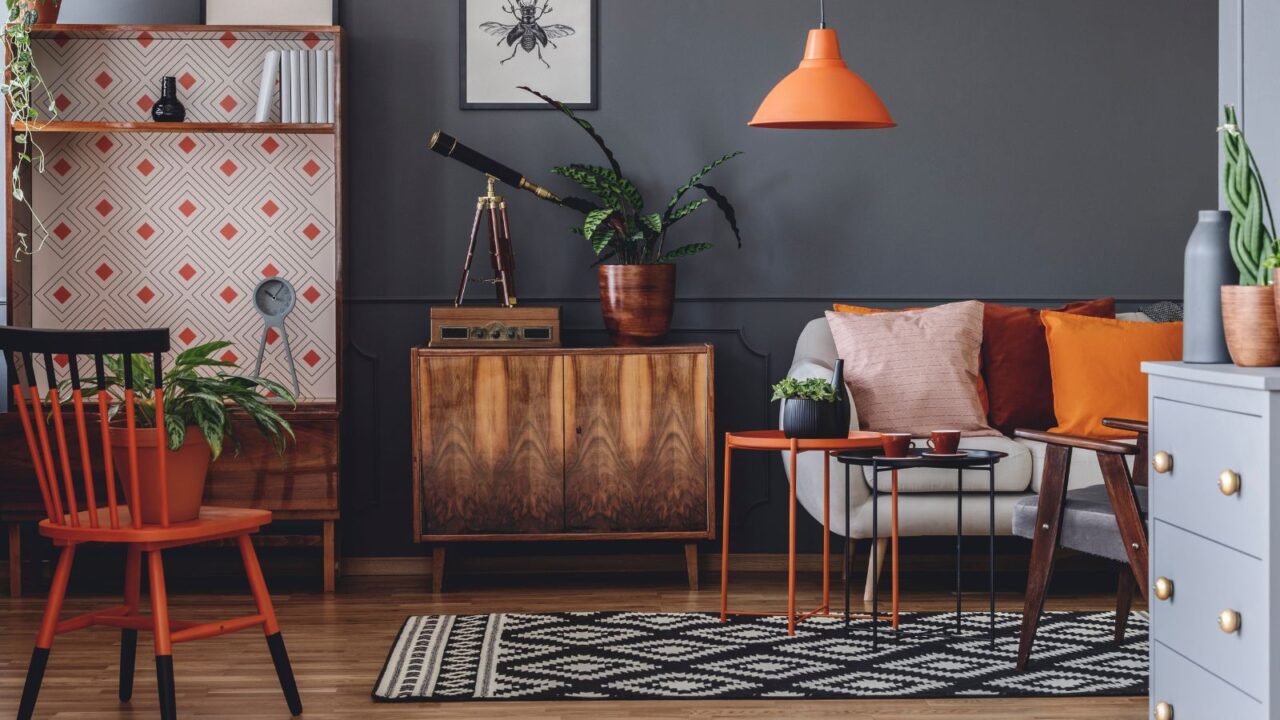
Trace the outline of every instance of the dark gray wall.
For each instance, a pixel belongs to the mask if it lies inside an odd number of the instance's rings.
[[[1231,103],[1236,105],[1250,144],[1265,177],[1274,177],[1280,170],[1280,87],[1273,81],[1275,70],[1280,67],[1280,47],[1271,40],[1280,29],[1280,5],[1266,0],[1219,0],[1220,22],[1219,98],[1221,103]]]
[[[198,24],[200,17],[200,0],[62,0],[63,7],[59,20],[64,23],[115,24]]]
[[[658,203],[696,167],[730,149],[747,153],[717,173],[715,183],[736,200],[747,245],[738,252],[710,211],[683,226],[679,241],[714,240],[721,247],[680,265],[675,341],[716,343],[718,431],[762,426],[774,421],[764,387],[786,371],[797,332],[833,298],[905,303],[971,297],[1036,302],[1109,295],[1136,301],[1180,296],[1182,249],[1198,209],[1215,205],[1217,6],[1216,0],[1081,0],[1050,2],[1015,0],[837,0],[828,3],[828,20],[839,30],[846,58],[882,95],[901,127],[875,132],[791,132],[748,129],[745,124],[773,83],[796,66],[817,4],[787,0],[601,0],[600,110],[585,115],[611,142],[628,174]],[[427,305],[444,301],[453,290],[481,177],[425,150],[429,133],[439,127],[555,188],[568,189],[545,171],[556,163],[600,161],[591,143],[562,117],[553,113],[458,110],[458,3],[453,0],[346,0],[341,7],[348,38],[349,352],[346,357],[345,549],[352,554],[410,554],[408,348],[425,341]],[[572,341],[602,343],[590,251],[566,230],[576,217],[528,196],[509,193],[523,301],[564,303]],[[735,550],[776,552],[784,547],[785,492],[777,459],[755,458],[735,467],[744,479],[735,486]],[[819,535],[809,522],[805,542],[812,549]]]

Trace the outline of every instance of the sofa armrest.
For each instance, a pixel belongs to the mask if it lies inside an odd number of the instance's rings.
[[[824,361],[817,359],[798,359],[788,371],[787,377],[803,380],[813,378],[818,378],[830,380],[834,369]],[[860,430],[856,405],[846,383],[846,395],[849,399],[850,405],[850,430]],[[782,429],[782,410],[780,406],[778,428]]]
[[[802,502],[813,515],[814,508],[821,508],[822,469],[823,453],[815,452],[803,452],[797,458],[798,491]],[[830,380],[833,370],[824,360],[798,358],[786,375],[797,379],[820,378]],[[861,468],[852,468],[854,481],[850,483],[849,509],[851,513],[856,513],[859,507],[870,501],[871,492]],[[844,465],[831,458],[830,469],[833,508],[838,506],[844,508],[843,481]],[[850,392],[850,430],[859,430],[859,422],[856,405]],[[789,473],[789,453],[785,450],[781,455],[785,475]],[[782,411],[780,407],[779,411],[778,428],[782,429]],[[838,513],[833,509],[833,518]]]

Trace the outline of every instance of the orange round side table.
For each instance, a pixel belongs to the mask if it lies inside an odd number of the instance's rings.
[[[765,430],[727,433],[725,442],[721,570],[721,622],[725,621],[729,615],[773,615],[779,613],[729,612],[728,605],[729,524],[732,451],[739,450],[789,452],[790,489],[788,575],[788,635],[794,635],[796,623],[813,616],[830,613],[830,526],[830,458],[833,453],[864,449],[880,448],[882,444],[881,434],[874,432],[850,432],[847,438],[818,439],[786,438],[781,430]],[[796,608],[796,540],[797,506],[796,458],[800,452],[819,451],[824,453],[823,528],[823,597],[821,607],[797,617]],[[892,527],[896,534],[896,522]]]

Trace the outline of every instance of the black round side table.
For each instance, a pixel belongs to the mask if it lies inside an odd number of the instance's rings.
[[[872,541],[879,537],[878,499],[880,473],[890,471],[896,496],[897,474],[899,470],[920,468],[953,469],[957,470],[956,579],[956,632],[960,633],[962,620],[961,564],[963,529],[963,475],[966,470],[986,470],[989,478],[988,494],[989,514],[988,542],[989,580],[989,631],[992,647],[995,643],[995,590],[994,586],[995,500],[995,465],[1009,455],[1004,452],[961,448],[959,453],[952,455],[933,454],[924,449],[912,448],[905,457],[889,458],[872,451],[857,451],[838,454],[835,458],[845,466],[845,578],[844,585],[845,619],[847,625],[850,617],[850,588],[849,577],[851,573],[849,501],[850,479],[850,468],[854,466],[872,468]],[[873,631],[873,650],[878,646],[878,628],[881,617],[878,607],[878,582],[873,582],[873,606],[871,616]],[[873,542],[871,564],[873,578],[878,574],[878,562]],[[896,542],[893,551],[895,584],[897,569],[897,549]],[[897,606],[891,615],[896,630]],[[894,538],[898,534],[895,521]]]

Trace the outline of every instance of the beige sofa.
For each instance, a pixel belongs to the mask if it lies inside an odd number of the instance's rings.
[[[948,470],[916,469],[899,474],[899,536],[954,535],[956,527],[956,472]],[[961,447],[997,450],[1009,455],[996,466],[996,534],[1011,535],[1014,503],[1039,491],[1045,454],[1045,444],[1000,436],[965,438]],[[813,377],[830,378],[837,354],[833,338],[824,317],[811,321],[801,332],[788,376],[803,379]],[[986,497],[989,480],[986,472],[966,472],[963,490],[973,496],[963,503],[963,532],[967,535],[987,535],[989,523],[989,508]],[[823,509],[821,453],[802,453],[797,462],[797,498],[807,513],[821,521]],[[865,540],[872,536],[872,496],[869,482],[860,467],[851,468],[849,507],[850,537]],[[831,464],[830,514],[832,532],[844,535],[846,510],[844,466],[833,460]],[[1102,476],[1094,453],[1078,450],[1072,453],[1070,485],[1071,489],[1102,483]],[[888,475],[881,476],[879,537],[882,541],[890,535]],[[1120,314],[1119,319],[1149,321],[1144,314]],[[850,429],[858,429],[857,409],[854,403]],[[790,472],[784,455],[784,472]]]

